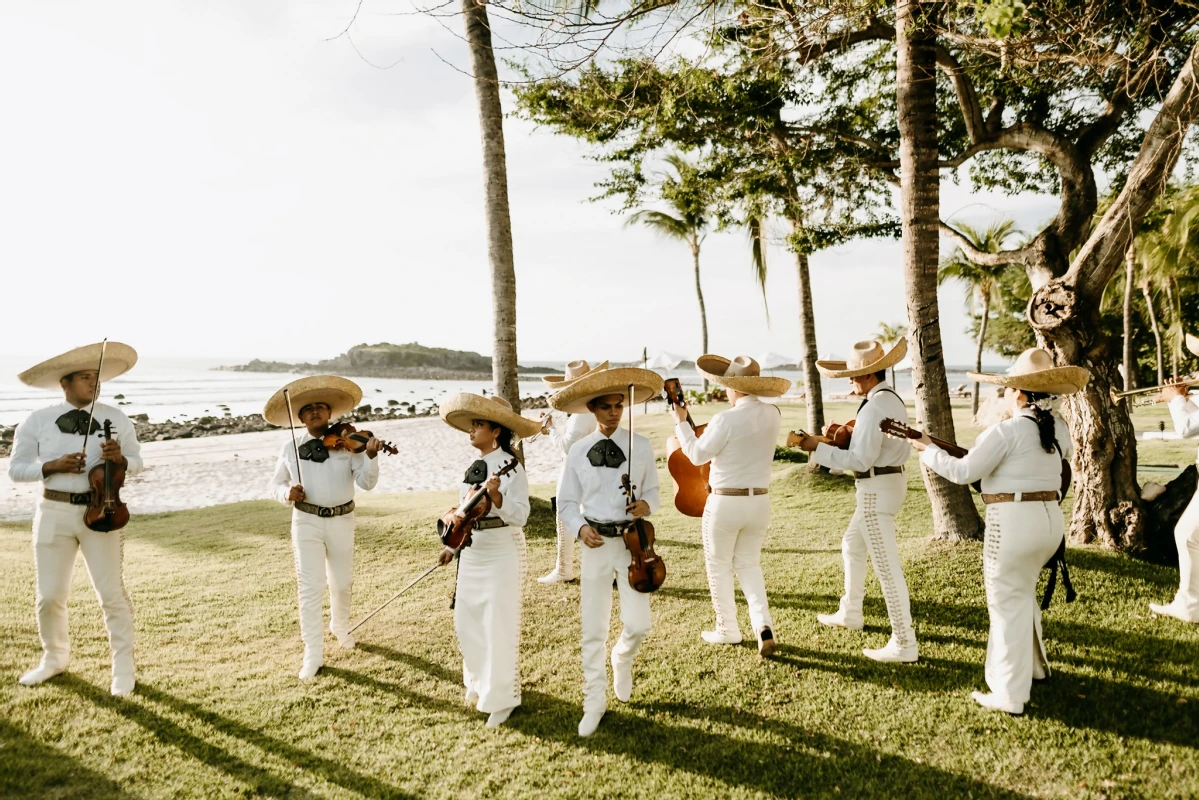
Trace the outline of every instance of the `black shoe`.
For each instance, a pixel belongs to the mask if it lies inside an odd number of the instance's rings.
[[[763,657],[770,657],[775,653],[777,646],[772,630],[768,627],[762,629],[759,635],[759,654]]]

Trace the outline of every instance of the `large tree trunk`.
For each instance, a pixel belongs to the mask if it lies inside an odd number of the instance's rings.
[[[485,208],[493,300],[493,377],[495,394],[511,403],[515,410],[520,411],[516,333],[516,285],[509,203],[500,87],[486,5],[482,0],[462,0],[462,8],[476,94],[483,153]]]
[[[816,367],[818,353],[809,267],[808,253],[800,252],[796,254],[797,280],[799,295],[800,329],[800,345],[805,385],[805,400],[808,430],[817,433],[821,432],[824,423],[821,376]]]
[[[1164,368],[1164,351],[1160,326],[1151,294],[1149,288],[1149,283],[1147,279],[1141,283],[1141,290],[1145,300],[1151,324],[1151,329],[1155,338],[1157,383],[1162,385],[1165,381]]]
[[[989,309],[993,290],[988,286],[983,299],[982,316],[980,322],[976,348],[975,373],[982,373],[982,361],[989,318]],[[980,399],[980,386],[979,382],[974,382],[972,392],[972,415],[978,415]]]
[[[937,296],[937,281],[939,246],[939,197],[938,144],[936,122],[936,40],[924,15],[932,11],[935,4],[901,0],[897,9],[896,32],[897,58],[897,106],[900,141],[902,237],[904,273],[917,414],[928,433],[954,442],[954,428],[943,355]],[[953,485],[930,471],[922,470],[933,509],[934,537],[957,540],[981,538],[982,525],[968,487]]]
[[[691,247],[693,258],[696,290],[700,311],[702,334],[702,351],[700,355],[709,353],[708,327],[706,317],[706,308],[702,290],[700,271],[700,245],[696,242],[692,242]],[[708,388],[708,382],[705,378],[702,385],[705,392]]]
[[[1125,259],[1126,263],[1125,286],[1123,302],[1123,368],[1125,389],[1136,389],[1136,364],[1134,363],[1133,352],[1132,313],[1135,286],[1135,274],[1136,258],[1134,241],[1127,249]]]
[[[1176,331],[1180,323],[1180,316],[1175,299],[1175,295],[1172,289],[1173,278],[1168,276],[1164,283],[1170,315],[1173,319],[1174,323],[1171,327]],[[1171,379],[1176,380],[1179,373],[1179,366],[1178,362],[1179,354],[1179,346],[1176,337],[1170,337],[1174,340],[1170,342],[1171,372]]]

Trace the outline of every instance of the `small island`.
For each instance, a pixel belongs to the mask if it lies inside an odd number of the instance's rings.
[[[339,356],[315,362],[292,363],[254,359],[247,364],[216,367],[218,371],[317,374],[329,373],[352,377],[436,380],[489,380],[492,375],[492,359],[476,352],[429,347],[417,343],[395,344],[385,342],[376,344],[358,344]],[[521,374],[547,374],[555,371],[549,368],[517,366]]]

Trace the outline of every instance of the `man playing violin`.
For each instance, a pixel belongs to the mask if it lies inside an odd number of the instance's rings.
[[[894,521],[908,490],[903,468],[911,453],[908,441],[884,436],[879,424],[888,418],[907,424],[907,410],[902,398],[886,383],[886,369],[900,361],[906,353],[906,340],[901,340],[889,353],[876,341],[857,342],[848,361],[817,361],[817,369],[828,378],[848,378],[853,382],[856,395],[863,397],[847,450],[832,446],[826,437],[805,435],[798,446],[812,453],[812,461],[822,466],[853,473],[856,479],[856,510],[843,537],[844,591],[837,613],[817,615],[819,623],[861,631],[868,552],[882,589],[893,634],[884,648],[862,650],[867,657],[884,662],[912,663],[918,660],[918,648],[912,623],[909,595],[898,552]]]
[[[361,453],[354,453],[334,443],[332,448],[324,443],[330,421],[354,409],[362,397],[361,389],[352,381],[332,376],[310,376],[290,383],[269,399],[262,414],[271,424],[293,427],[298,423],[306,429],[302,436],[285,441],[268,490],[277,501],[293,507],[291,529],[297,576],[301,635],[304,643],[304,657],[299,679],[312,679],[323,665],[323,605],[327,580],[331,607],[330,629],[342,648],[354,648],[355,642],[349,633],[354,542],[354,486],[369,491],[376,486],[379,475],[377,456],[383,444],[372,435]]]
[[[67,669],[69,654],[67,603],[76,554],[80,550],[102,609],[112,653],[112,695],[125,696],[135,688],[133,607],[123,585],[123,530],[95,531],[85,525],[85,509],[91,499],[88,472],[105,461],[124,465],[127,476],[139,473],[143,465],[133,423],[119,408],[96,402],[101,382],[111,380],[132,368],[138,357],[132,348],[116,342],[84,346],[44,362],[20,374],[20,381],[33,387],[63,391],[64,402],[34,412],[17,429],[8,473],[14,482],[43,482],[45,488],[34,517],[33,538],[36,569],[36,609],[43,654],[40,665],[21,676],[20,684],[33,687]],[[104,441],[102,431],[104,421],[110,422],[114,438]]]
[[[659,509],[659,480],[650,441],[641,435],[632,435],[634,454],[630,464],[628,434],[617,435],[626,405],[638,404],[660,393],[663,383],[660,375],[637,367],[596,371],[580,379],[549,398],[552,408],[574,414],[591,413],[599,429],[572,445],[557,488],[559,513],[566,526],[584,545],[580,557],[580,588],[584,713],[577,732],[586,738],[595,732],[606,711],[608,682],[605,662],[612,604],[612,582],[615,577],[620,599],[621,636],[611,652],[614,693],[619,701],[628,702],[632,692],[632,663],[652,624],[649,595],[636,591],[629,582],[628,571],[632,558],[622,535],[633,520],[645,518]],[[639,499],[630,503],[623,490],[622,476],[627,474]],[[627,396],[629,384],[634,386],[632,398]]]

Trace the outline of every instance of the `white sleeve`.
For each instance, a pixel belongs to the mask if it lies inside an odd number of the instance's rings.
[[[282,450],[268,488],[268,492],[276,501],[286,505],[292,505],[286,498],[293,483],[290,468],[290,462],[288,450],[290,443]]]
[[[581,511],[582,486],[572,460],[569,455],[559,480],[556,492],[558,515],[571,536],[577,537],[580,529],[587,523]]]
[[[698,466],[708,463],[723,450],[731,435],[730,427],[724,423],[722,414],[717,414],[707,425],[702,435],[697,437],[689,422],[676,423],[675,434],[685,455],[692,464]]]
[[[501,507],[495,509],[496,515],[509,526],[523,528],[527,522],[530,511],[529,493],[527,475],[522,466],[518,467],[514,472],[501,478],[499,490],[504,502]]]
[[[37,433],[28,419],[17,426],[14,443],[11,453],[8,473],[10,478],[14,483],[43,481],[42,462],[39,456]]]
[[[364,453],[359,453],[351,456],[351,467],[356,485],[365,491],[371,491],[377,484],[379,476],[379,463],[381,456],[377,455],[372,459]]]
[[[963,458],[955,458],[935,445],[928,446],[921,455],[921,463],[950,482],[961,485],[968,485],[991,474],[1007,455],[1010,443],[1000,434],[997,427],[992,427],[979,436],[974,445]]]
[[[879,456],[884,435],[880,427],[876,403],[871,403],[862,409],[853,429],[848,450],[842,450],[831,445],[823,443],[819,444],[812,457],[815,462],[826,467],[844,471],[865,472],[874,466]]]
[[[1169,403],[1169,408],[1176,431],[1181,438],[1191,438],[1199,436],[1199,407],[1188,397],[1173,398]]]

